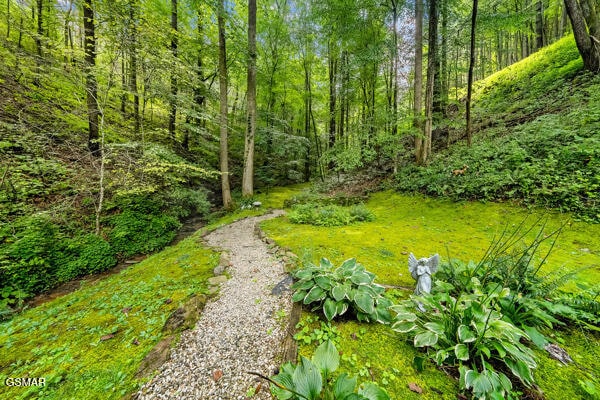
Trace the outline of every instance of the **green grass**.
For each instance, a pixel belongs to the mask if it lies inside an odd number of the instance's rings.
[[[387,284],[413,287],[415,283],[408,272],[407,255],[411,251],[419,258],[438,252],[444,258],[451,257],[466,260],[479,260],[494,237],[500,234],[506,226],[515,226],[528,217],[532,224],[539,216],[547,220],[547,231],[557,228],[568,220],[568,215],[540,211],[535,212],[507,204],[472,202],[455,202],[418,196],[410,196],[389,192],[374,194],[366,205],[376,216],[375,221],[331,228],[292,224],[285,217],[263,222],[262,227],[279,245],[287,247],[307,261],[317,262],[320,257],[328,257],[335,265],[352,256],[377,276],[376,282]],[[343,354],[357,353],[357,365],[342,365],[344,371],[356,374],[364,363],[370,363],[373,376],[380,383],[384,373],[394,366],[400,371],[401,379],[390,382],[386,388],[394,398],[419,398],[407,389],[408,382],[415,382],[424,389],[424,398],[455,398],[457,387],[450,378],[446,378],[430,364],[423,373],[416,373],[411,365],[415,350],[387,327],[348,321],[334,323],[342,333],[341,350]],[[600,384],[600,378],[597,373],[590,375],[600,354],[600,337],[571,331],[558,331],[554,334],[578,363],[563,367],[544,355],[540,355],[540,364],[535,376],[542,389],[554,395],[547,398],[584,398],[577,380],[588,379]],[[571,221],[565,227],[543,269],[546,273],[561,268],[569,270],[591,267],[581,273],[578,279],[589,283],[600,282],[600,225]],[[352,335],[363,328],[365,332],[359,340],[352,339]],[[301,354],[311,354],[312,346],[301,346]],[[556,387],[552,377],[557,374],[561,375],[560,387]]]
[[[8,377],[46,377],[46,387],[17,388],[0,385],[0,398],[21,399],[36,397],[52,399],[117,399],[137,389],[139,383],[134,376],[143,358],[162,337],[161,329],[169,315],[192,295],[207,291],[206,283],[218,261],[219,255],[201,245],[196,237],[191,237],[117,274],[93,284],[83,284],[81,289],[38,307],[26,311],[7,322],[0,324],[0,383]],[[113,333],[115,337],[102,341],[102,337]]]

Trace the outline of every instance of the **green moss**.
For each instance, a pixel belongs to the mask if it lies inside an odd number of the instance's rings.
[[[218,260],[218,254],[201,246],[195,238],[188,238],[176,246],[170,247],[138,264],[98,282],[83,284],[81,289],[38,307],[27,311],[0,326],[0,340],[3,350],[0,355],[0,382],[7,377],[44,377],[48,381],[45,387],[17,388],[0,385],[0,397],[17,399],[41,396],[51,399],[78,398],[117,399],[137,388],[140,383],[133,378],[143,358],[160,339],[162,326],[170,314],[192,294],[206,292],[206,282]]]
[[[366,205],[377,216],[375,221],[338,228],[330,228],[291,224],[285,217],[263,222],[262,227],[279,245],[287,247],[307,261],[316,262],[322,257],[326,257],[336,264],[352,257],[378,276],[375,282],[412,287],[414,282],[407,270],[407,256],[410,251],[419,257],[439,253],[444,258],[451,257],[466,260],[479,260],[495,236],[500,235],[506,226],[514,228],[526,218],[532,223],[541,217],[546,220],[548,233],[569,220],[567,215],[528,210],[507,204],[472,202],[459,203],[420,196],[410,196],[389,192],[374,194]],[[411,367],[416,350],[386,326],[345,321],[335,323],[342,334],[340,349],[343,354],[356,354],[356,361],[343,363],[342,370],[356,375],[368,362],[373,378],[380,383],[385,378],[390,382],[384,386],[394,398],[456,398],[457,383],[436,369],[435,365],[428,365],[423,373],[418,373]],[[581,222],[570,222],[565,227],[543,269],[547,272],[558,269],[575,270],[585,267],[590,267],[581,274],[580,280],[592,283],[600,281],[600,226]],[[595,346],[591,353],[583,356],[579,366],[563,368],[565,380],[558,386],[552,378],[557,363],[540,355],[540,366],[536,375],[540,387],[548,393],[571,393],[568,397],[554,395],[547,398],[582,398],[578,380],[585,379],[597,363],[599,342],[596,337],[587,346]],[[572,357],[576,358],[587,351],[580,338],[564,333],[564,342]],[[424,389],[424,394],[420,396],[410,391],[407,386],[412,381]],[[395,367],[401,379],[391,380],[383,374]],[[314,349],[310,346],[301,346],[300,353],[308,357]],[[391,291],[387,294],[391,298],[403,297],[403,292]],[[537,232],[535,228],[529,239]],[[549,242],[542,251],[548,249]]]

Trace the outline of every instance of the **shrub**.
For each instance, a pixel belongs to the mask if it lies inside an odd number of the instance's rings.
[[[163,199],[163,207],[167,212],[170,215],[180,219],[192,216],[206,216],[210,211],[211,205],[207,198],[206,190],[200,189],[193,189],[185,187],[175,187],[174,189],[165,193]]]
[[[128,257],[136,254],[152,252],[163,248],[173,240],[176,234],[176,231],[181,225],[176,218],[168,215],[158,215],[146,214],[131,210],[127,210],[119,214],[109,217],[109,222],[112,226],[109,236],[109,241],[116,253],[124,257]]]
[[[485,287],[474,280],[474,290],[454,297],[444,291],[453,289],[450,284],[445,284],[437,293],[414,296],[391,308],[396,314],[391,328],[408,336],[413,342],[415,347],[426,349],[426,355],[440,365],[457,366],[460,374],[460,387],[471,391],[476,398],[507,399],[518,399],[518,394],[513,391],[513,386],[507,375],[508,371],[525,385],[530,386],[534,383],[532,371],[536,366],[532,351],[522,344],[520,340],[529,338],[525,332],[503,319],[503,314],[495,309],[499,300],[510,294],[510,290],[497,284],[491,284]]]
[[[62,251],[63,259],[59,261],[59,266],[57,269],[57,281],[64,282],[82,275],[101,272],[105,271],[115,266],[117,261],[114,251],[109,243],[101,237],[93,234],[86,235],[66,240]]]
[[[383,296],[385,289],[380,285],[374,283],[375,275],[368,271],[354,259],[345,260],[337,269],[327,258],[322,258],[319,266],[312,264],[295,272],[294,277],[299,280],[293,284],[292,289],[295,291],[291,299],[296,302],[301,301],[306,305],[315,303],[314,309],[321,309],[328,321],[344,314],[350,309],[359,321],[390,323],[390,317],[388,307],[392,305],[391,301]]]
[[[339,375],[334,380],[331,374],[339,368],[340,357],[335,345],[330,341],[326,341],[317,347],[311,360],[302,356],[299,364],[295,365],[287,363],[282,366],[279,373],[271,378],[262,377],[271,382],[271,393],[279,400],[295,399],[318,400],[322,399],[343,400],[389,400],[390,398],[385,391],[373,383],[368,383],[359,388],[356,393],[357,378],[349,376],[345,373]]]
[[[355,205],[351,207],[343,207],[335,205],[326,205],[324,206],[313,203],[299,204],[292,207],[292,211],[288,215],[290,222],[298,224],[308,224],[328,227],[349,225],[354,222],[366,221],[370,221],[374,220],[374,214],[363,205]]]

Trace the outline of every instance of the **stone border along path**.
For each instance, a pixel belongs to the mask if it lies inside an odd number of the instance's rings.
[[[147,383],[137,394],[136,399],[199,399],[206,400],[247,399],[246,394],[256,393],[251,399],[271,399],[268,382],[246,373],[250,371],[270,376],[276,372],[282,360],[282,344],[286,338],[287,324],[292,308],[290,291],[286,291],[281,295],[272,295],[271,290],[286,277],[283,264],[269,255],[267,246],[255,233],[255,227],[261,221],[282,215],[284,211],[279,210],[266,215],[243,219],[213,231],[204,238],[209,245],[230,253],[230,266],[226,269],[231,278],[221,284],[220,295],[207,303],[194,329],[183,332],[176,348],[172,350],[170,360],[161,366],[156,377]]]

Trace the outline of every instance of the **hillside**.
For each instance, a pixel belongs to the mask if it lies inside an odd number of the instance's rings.
[[[464,142],[459,141],[448,149],[435,154],[427,168],[408,164],[395,177],[397,187],[404,191],[418,191],[429,195],[449,197],[453,199],[504,200],[516,200],[525,204],[573,212],[581,219],[600,222],[600,105],[600,77],[582,71],[582,63],[572,37],[566,37],[529,57],[477,83],[474,96],[475,134],[474,144],[469,149]],[[463,132],[460,128],[452,132],[452,140],[459,140]],[[457,117],[450,124],[465,124]]]

